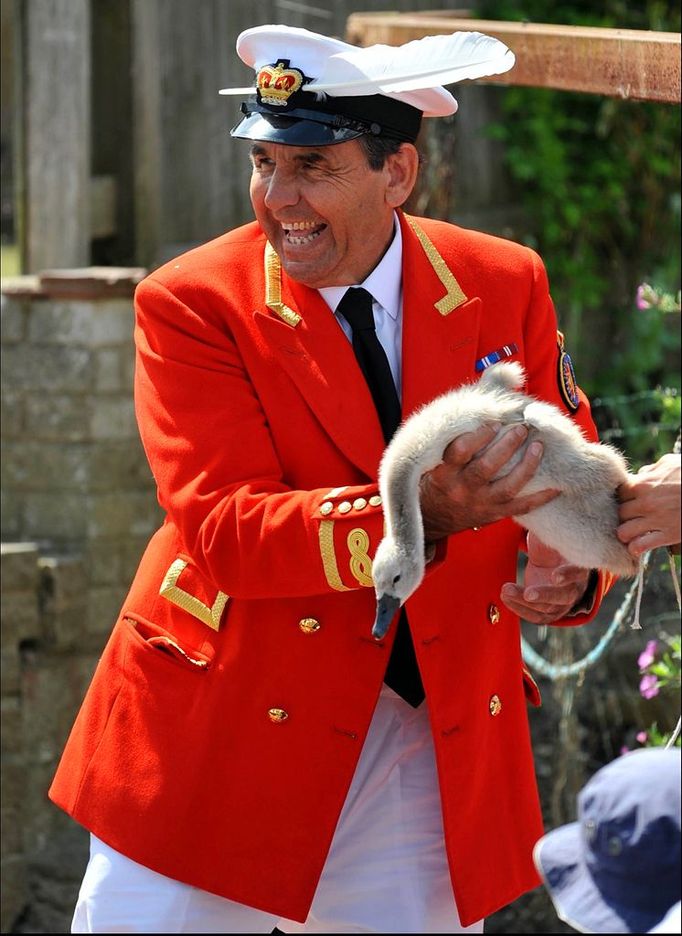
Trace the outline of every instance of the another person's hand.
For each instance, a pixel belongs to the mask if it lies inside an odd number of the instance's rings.
[[[618,538],[625,544],[632,555],[637,556],[648,550],[661,546],[678,546],[681,539],[681,489],[682,455],[670,453],[662,456],[656,463],[642,467],[637,475],[632,475],[618,488],[620,525],[617,530]]]
[[[546,546],[529,532],[527,543],[528,556],[523,587],[512,583],[505,583],[502,588],[501,597],[505,605],[525,620],[540,625],[550,624],[564,617],[575,608],[582,598],[589,582],[590,570],[569,564],[560,553]]]
[[[535,473],[542,457],[542,443],[532,442],[519,463],[505,476],[494,481],[495,477],[527,439],[528,429],[520,424],[496,438],[499,428],[498,424],[479,428],[474,432],[462,434],[446,448],[442,463],[423,476],[420,488],[420,503],[424,525],[426,542],[434,542],[453,533],[486,525],[507,517],[523,514],[548,502],[558,495],[559,491],[548,489],[524,496],[518,494]]]

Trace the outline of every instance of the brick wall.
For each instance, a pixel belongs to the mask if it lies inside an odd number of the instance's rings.
[[[47,801],[46,791],[70,726],[148,538],[161,520],[151,476],[139,439],[133,411],[132,388],[134,362],[132,293],[144,270],[90,269],[5,280],[2,286],[2,695],[2,836],[1,865],[3,901],[0,925],[2,932],[68,932],[73,903],[87,857],[87,834]]]

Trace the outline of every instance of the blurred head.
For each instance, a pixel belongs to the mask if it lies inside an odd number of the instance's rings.
[[[628,753],[603,767],[587,783],[578,796],[578,821],[553,830],[539,840],[534,851],[534,860],[561,919],[582,932],[603,933],[644,933],[653,928],[680,899],[682,878],[680,865],[681,823],[680,789],[681,771],[680,749],[647,748]]]

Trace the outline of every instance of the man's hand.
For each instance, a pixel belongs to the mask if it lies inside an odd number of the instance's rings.
[[[625,544],[632,555],[637,556],[648,550],[661,546],[678,546],[681,538],[681,455],[669,453],[663,456],[654,464],[643,466],[636,476],[631,476],[618,488],[618,495],[621,502],[619,510],[620,525],[617,530],[617,537]]]
[[[528,431],[526,427],[519,425],[495,438],[500,427],[495,423],[461,435],[446,448],[442,463],[423,476],[420,487],[420,503],[424,525],[426,543],[434,542],[453,533],[486,525],[507,517],[523,514],[548,502],[558,495],[558,491],[549,489],[524,496],[518,496],[523,487],[534,476],[542,456],[542,443],[532,442],[520,461],[504,477],[494,480],[495,476],[510,460],[527,439]]]
[[[570,564],[556,551],[546,546],[529,532],[527,545],[528,557],[523,587],[509,582],[501,588],[501,597],[505,605],[525,620],[540,625],[550,624],[566,616],[583,597],[589,580],[590,571]]]

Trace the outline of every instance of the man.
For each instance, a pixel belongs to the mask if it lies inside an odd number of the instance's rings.
[[[524,536],[509,518],[548,501],[556,491],[518,496],[542,456],[522,427],[498,439],[494,425],[455,440],[422,487],[422,511],[432,559],[424,582],[384,641],[374,641],[371,558],[383,533],[383,515],[376,479],[380,456],[400,417],[506,356],[521,360],[529,376],[528,390],[567,409],[594,438],[588,404],[574,383],[540,259],[524,247],[402,213],[419,170],[415,142],[422,117],[453,113],[457,104],[440,82],[504,71],[514,59],[498,41],[474,33],[432,38],[402,47],[361,50],[304,30],[270,25],[245,31],[237,42],[238,54],[255,69],[257,88],[232,135],[251,141],[253,222],[155,270],[138,288],[136,402],[141,433],[167,517],[144,556],[77,720],[51,790],[52,799],[92,832],[92,853],[73,923],[75,932],[349,932],[481,932],[484,917],[538,883],[530,852],[542,830],[526,717],[526,696],[537,703],[537,690],[520,657],[518,614],[538,623],[583,623],[596,611],[605,582]],[[528,550],[525,585],[516,585],[518,551]],[[527,450],[517,467],[504,473],[508,460],[523,445]]]

